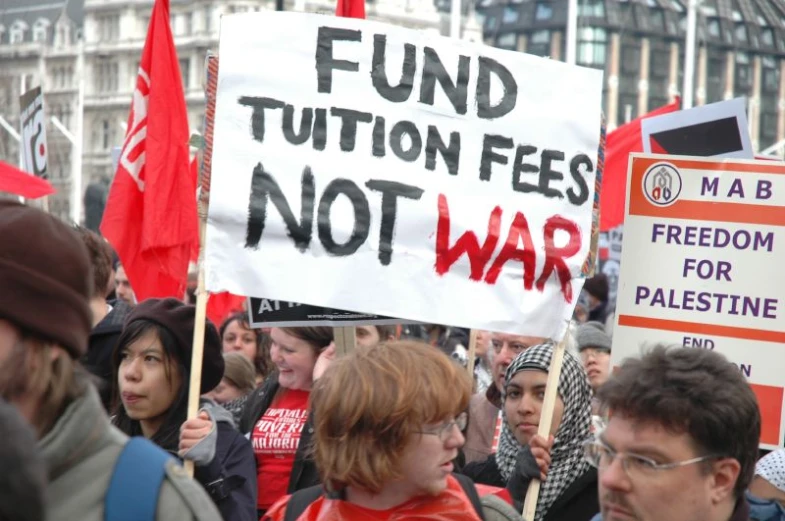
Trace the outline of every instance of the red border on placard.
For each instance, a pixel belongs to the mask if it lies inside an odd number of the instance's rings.
[[[785,333],[781,332],[729,326],[681,321],[629,315],[619,315],[619,325],[632,327],[681,332],[711,336],[717,336],[785,344]]]
[[[657,163],[664,162],[673,164],[677,169],[742,172],[785,175],[785,165],[764,165],[739,162],[681,160],[673,157],[661,158],[632,158],[632,174],[630,186],[629,214],[639,216],[721,222],[780,226],[785,224],[785,207],[750,204],[686,200],[679,200],[671,205],[663,207],[652,204],[647,200],[641,189],[643,177],[648,168]]]

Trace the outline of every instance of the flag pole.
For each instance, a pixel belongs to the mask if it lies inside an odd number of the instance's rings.
[[[195,418],[198,414],[201,385],[201,380],[206,322],[206,312],[209,295],[205,288],[205,271],[204,264],[207,212],[208,210],[211,172],[215,109],[217,87],[218,65],[218,57],[208,53],[206,60],[207,79],[206,86],[206,103],[204,145],[199,183],[198,213],[199,223],[199,247],[195,321],[188,400],[187,419]],[[189,476],[193,477],[194,467],[192,461],[185,460],[185,469]]]
[[[547,440],[550,434],[552,423],[558,388],[558,384],[563,364],[567,338],[569,330],[566,330],[562,339],[554,348],[549,369],[542,409],[538,430],[538,435]],[[529,485],[525,499],[523,511],[523,519],[526,521],[534,521],[541,485],[540,479],[532,479]]]

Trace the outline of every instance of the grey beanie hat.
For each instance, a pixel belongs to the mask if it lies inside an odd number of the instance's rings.
[[[604,350],[610,352],[611,350],[611,338],[605,332],[604,326],[600,322],[592,321],[580,326],[577,330],[576,335],[576,339],[579,351],[588,348],[592,348]]]

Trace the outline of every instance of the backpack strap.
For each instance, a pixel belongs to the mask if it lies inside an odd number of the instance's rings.
[[[166,464],[174,458],[168,453],[143,437],[134,437],[129,440],[120,454],[114,468],[105,499],[105,521],[155,521],[156,512],[160,488],[166,473]]]
[[[321,485],[317,485],[294,492],[287,503],[283,521],[296,521],[312,503],[322,496],[324,492]]]
[[[461,474],[453,473],[452,476],[458,481],[471,503],[475,511],[481,520],[484,520],[483,510],[483,506],[474,483],[469,477]]]

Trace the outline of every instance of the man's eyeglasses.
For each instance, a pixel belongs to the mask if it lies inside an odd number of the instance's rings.
[[[660,471],[677,468],[702,462],[707,460],[722,457],[717,455],[708,455],[677,462],[660,464],[647,457],[634,454],[624,454],[616,452],[606,445],[597,441],[587,441],[584,445],[585,457],[587,462],[601,471],[610,466],[616,458],[620,458],[623,469],[630,479],[650,477]]]
[[[491,344],[496,354],[500,354],[506,343],[509,351],[516,356],[527,349],[532,346],[520,342],[514,341],[510,341],[492,340]]]
[[[442,442],[446,442],[453,433],[454,427],[457,427],[459,431],[463,431],[466,429],[468,421],[468,417],[466,413],[461,413],[455,420],[444,423],[436,427],[420,431],[421,434],[433,435],[438,436]]]

